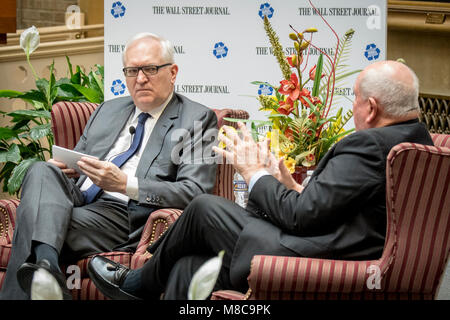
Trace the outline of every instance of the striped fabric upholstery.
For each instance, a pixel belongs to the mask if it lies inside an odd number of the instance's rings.
[[[72,102],[62,101],[64,102],[59,102],[53,105],[51,114],[52,118],[52,128],[56,145],[70,149],[73,149],[78,141],[89,118],[92,113],[98,105],[94,103],[84,102]]]
[[[67,148],[73,149],[80,137],[90,115],[98,105],[93,103],[77,102],[59,102],[52,107],[52,128],[55,140],[55,144]],[[115,261],[132,268],[140,268],[151,256],[146,250],[148,246],[158,239],[181,214],[182,210],[165,208],[155,211],[150,216],[145,226],[136,251],[133,255],[123,252],[110,252],[101,254]],[[0,289],[2,285],[11,250],[11,244],[15,222],[16,210],[19,200],[0,200]],[[81,277],[81,290],[73,290],[73,299],[92,300],[102,300],[106,298],[97,290],[87,274],[87,266],[90,258],[79,260],[77,264],[80,269]],[[233,200],[232,183],[234,170],[230,164],[218,165],[214,194]],[[236,123],[224,120],[225,117],[240,119],[248,119],[249,115],[246,111],[229,109],[214,109],[217,116],[219,125],[227,124],[236,127]]]
[[[435,295],[449,255],[450,247],[450,189],[450,140],[448,135],[432,134],[435,147],[409,143],[402,143],[394,147],[388,155],[386,176],[387,180],[386,192],[387,210],[387,236],[382,256],[379,260],[367,261],[349,261],[288,257],[256,255],[252,260],[248,278],[249,288],[246,294],[220,291],[214,293],[212,299],[433,299]],[[376,279],[380,280],[378,289]]]
[[[11,245],[15,224],[15,220],[16,216],[15,212],[19,202],[18,200],[0,200],[0,289],[3,283],[6,270],[11,253]]]

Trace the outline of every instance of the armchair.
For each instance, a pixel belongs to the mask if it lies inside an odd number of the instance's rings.
[[[249,289],[245,294],[228,290],[214,292],[212,298],[217,300],[240,299],[417,299],[434,299],[449,255],[450,245],[449,225],[450,221],[450,135],[432,134],[435,147],[409,143],[402,143],[394,147],[388,155],[386,172],[387,232],[384,250],[381,259],[369,261],[347,261],[259,255],[253,257],[248,278]]]
[[[72,149],[76,145],[91,114],[98,104],[81,102],[58,102],[52,108],[52,127],[56,145]],[[115,261],[134,269],[142,266],[151,256],[146,250],[148,246],[158,239],[171,224],[181,215],[182,210],[165,208],[156,211],[151,214],[146,224],[136,251],[134,254],[126,252],[109,252],[101,254]],[[19,200],[0,200],[0,289],[3,282],[11,252],[11,244],[15,225],[16,209],[19,204]],[[74,289],[72,293],[74,299],[90,300],[95,299],[101,300],[105,298],[94,286],[87,273],[87,268],[90,258],[80,260],[77,264],[80,269],[80,279],[81,290]],[[234,170],[231,164],[219,164],[216,176],[216,182],[213,193],[220,196],[233,200],[232,182]],[[218,119],[218,126],[226,124],[234,127],[235,123],[225,121],[224,117],[244,119],[248,119],[248,113],[242,110],[222,109],[214,109]]]

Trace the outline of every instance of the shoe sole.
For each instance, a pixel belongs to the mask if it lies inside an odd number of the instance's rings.
[[[25,263],[17,272],[17,279],[20,286],[22,290],[30,296],[31,296],[31,286],[34,274],[38,269],[43,267],[30,263]],[[72,295],[68,289],[64,290],[61,285],[57,278],[53,276],[54,275],[48,270],[51,276],[55,278],[56,282],[60,285],[64,300],[72,300]]]

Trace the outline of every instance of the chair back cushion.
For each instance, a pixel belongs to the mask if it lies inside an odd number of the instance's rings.
[[[55,144],[64,148],[73,149],[77,143],[91,114],[96,108],[98,104],[86,102],[73,102],[63,101],[57,103],[52,106],[52,130],[54,134]]]
[[[382,286],[386,292],[415,294],[419,294],[423,298],[431,298],[435,294],[448,257],[450,246],[450,189],[450,148],[407,143],[401,143],[393,148],[387,158],[387,182],[386,195],[388,219],[386,244],[382,260],[384,264],[381,269],[386,273]]]

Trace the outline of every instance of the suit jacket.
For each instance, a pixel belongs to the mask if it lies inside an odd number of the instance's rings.
[[[206,133],[210,129],[217,130],[217,119],[214,111],[181,95],[175,93],[156,123],[146,146],[143,152],[136,171],[139,188],[139,201],[130,200],[128,204],[129,212],[130,233],[134,234],[134,238],[139,235],[151,211],[160,208],[168,207],[183,209],[196,195],[212,192],[215,183],[216,169],[216,164],[199,161],[194,162],[191,151],[196,150],[196,159],[200,158],[203,152],[207,158],[215,141],[215,137]],[[96,156],[100,159],[104,158],[112,147],[125,125],[135,106],[131,97],[124,97],[104,102],[98,107],[91,116],[77,145],[74,150]],[[85,180],[86,176],[81,176],[77,182],[80,187]],[[173,157],[177,159],[181,159],[180,163],[171,161]]]
[[[409,142],[432,145],[432,140],[424,125],[414,120],[380,128],[374,128],[353,133],[334,145],[319,163],[306,188],[300,193],[288,189],[272,176],[264,176],[257,181],[249,196],[248,210],[254,213],[244,228],[233,253],[231,269],[231,280],[237,281],[248,273],[249,263],[253,255],[288,251],[293,256],[301,256],[317,258],[358,260],[379,258],[383,251],[386,229],[386,207],[385,203],[386,169],[387,156],[392,147],[401,142]],[[279,239],[276,243],[265,241],[262,237]]]

